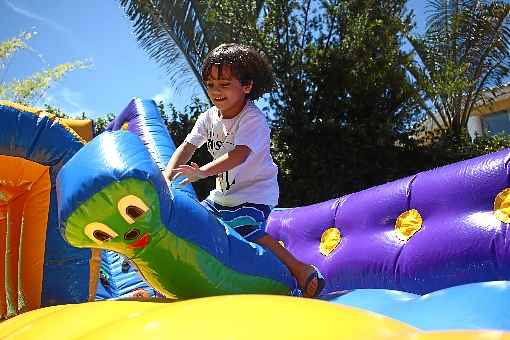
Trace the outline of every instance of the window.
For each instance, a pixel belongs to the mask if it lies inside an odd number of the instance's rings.
[[[504,133],[506,134],[510,134],[510,112],[507,110],[501,111],[485,116],[481,118],[482,122],[483,131],[484,135],[488,136],[492,136],[498,134]]]

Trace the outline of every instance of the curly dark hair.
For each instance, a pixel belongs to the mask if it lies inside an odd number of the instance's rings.
[[[228,65],[232,74],[238,79],[242,85],[246,85],[253,81],[251,92],[247,96],[248,99],[256,100],[266,93],[271,91],[274,87],[275,81],[271,66],[265,57],[254,49],[244,45],[233,43],[229,43],[220,45],[208,53],[204,61],[202,69],[202,78],[204,82],[211,79],[211,71],[213,66],[218,66],[218,71],[221,77],[221,69],[223,65]]]

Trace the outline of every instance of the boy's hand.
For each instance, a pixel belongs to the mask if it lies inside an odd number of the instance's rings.
[[[168,182],[171,182],[172,172],[174,171],[170,172],[169,172],[165,169],[163,172],[164,179]]]
[[[199,165],[191,161],[191,165],[181,165],[175,168],[172,172],[173,178],[172,176],[172,181],[181,176],[185,176],[185,179],[178,183],[179,186],[183,186],[189,183],[191,183],[207,177],[208,177],[206,173],[200,169]]]

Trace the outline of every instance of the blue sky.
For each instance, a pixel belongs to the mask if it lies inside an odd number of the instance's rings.
[[[46,102],[56,106],[72,116],[77,115],[83,111],[93,118],[109,113],[119,113],[133,97],[162,99],[181,108],[188,103],[193,95],[203,95],[199,86],[178,93],[174,91],[164,71],[139,47],[133,34],[131,24],[116,0],[0,0],[0,42],[12,37],[23,31],[38,32],[29,43],[32,51],[19,51],[10,61],[7,68],[0,71],[0,78],[7,82],[15,78],[21,78],[58,64],[76,60],[89,60],[92,64],[91,68],[72,72],[49,89],[47,97],[37,104],[41,106]],[[419,23],[423,21],[423,0],[409,0],[408,7],[415,10]]]

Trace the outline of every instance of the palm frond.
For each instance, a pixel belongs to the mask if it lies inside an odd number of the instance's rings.
[[[200,74],[201,64],[208,50],[208,41],[201,20],[200,1],[186,0],[118,0],[124,8],[126,14],[133,23],[133,30],[139,44],[155,60],[165,69],[171,80],[178,90],[181,86],[186,86],[199,84],[205,92]]]
[[[133,30],[140,46],[148,52],[149,56],[156,60],[166,71],[172,83],[179,89],[182,85],[199,84],[206,93],[200,74],[202,63],[209,49],[213,47],[217,39],[213,36],[214,28],[210,27],[206,30],[203,19],[207,14],[212,1],[198,0],[119,0],[120,4],[124,9],[126,14],[133,23]],[[264,0],[255,0],[256,15],[261,12],[264,4]]]
[[[422,36],[408,38],[418,58],[418,69],[410,73],[416,78],[415,83],[428,98],[429,102],[434,106],[435,114],[447,119],[444,128],[462,129],[466,125],[474,104],[479,101],[482,91],[492,86],[499,86],[509,74],[510,66],[510,33],[509,20],[510,6],[501,1],[467,0],[428,0],[428,9],[427,28]],[[416,71],[420,73],[417,78]]]

